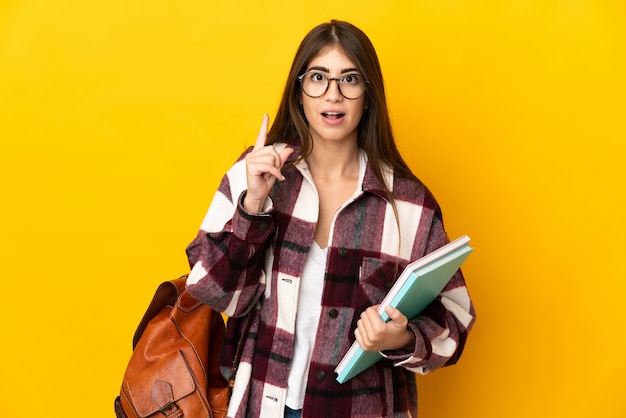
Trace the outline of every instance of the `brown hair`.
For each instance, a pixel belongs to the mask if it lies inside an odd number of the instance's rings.
[[[399,153],[393,135],[387,106],[382,73],[376,51],[366,34],[352,24],[342,21],[332,20],[314,27],[304,38],[297,51],[288,76],[286,85],[275,120],[268,134],[267,144],[282,142],[290,144],[300,144],[302,150],[298,160],[304,159],[309,156],[312,150],[312,142],[307,121],[301,103],[302,92],[297,77],[306,71],[308,65],[320,52],[329,47],[336,46],[353,61],[365,78],[369,81],[367,89],[366,107],[358,126],[358,144],[366,153],[370,164],[376,176],[385,187],[393,203],[389,187],[383,179],[382,163],[386,163],[393,168],[396,175],[411,178],[416,178]]]

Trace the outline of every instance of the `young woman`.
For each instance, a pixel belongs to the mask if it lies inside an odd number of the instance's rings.
[[[194,296],[230,317],[222,361],[225,374],[231,369],[234,350],[248,316],[253,314],[227,415],[231,417],[392,417],[417,416],[416,373],[425,373],[458,361],[476,314],[459,270],[438,298],[416,319],[408,320],[399,310],[389,310],[390,321],[384,324],[375,309],[406,264],[448,243],[439,206],[425,186],[412,174],[397,150],[391,130],[379,61],[371,42],[363,32],[347,22],[333,21],[316,26],[303,40],[295,56],[275,122],[268,133],[268,116],[264,117],[255,146],[244,153],[223,178],[197,236],[186,251],[192,268],[187,287]],[[355,339],[365,350],[380,351],[386,358],[342,385],[335,380],[334,369]]]

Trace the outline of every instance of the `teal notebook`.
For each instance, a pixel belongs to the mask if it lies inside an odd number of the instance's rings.
[[[388,306],[396,308],[409,318],[414,318],[424,310],[440,293],[468,256],[473,249],[469,244],[469,237],[463,236],[409,264],[381,303],[378,311],[384,321],[388,322],[389,318],[384,309]],[[379,352],[365,351],[355,341],[347,353],[340,362],[335,370],[338,375],[336,379],[339,383],[343,383],[365,370],[383,357]]]

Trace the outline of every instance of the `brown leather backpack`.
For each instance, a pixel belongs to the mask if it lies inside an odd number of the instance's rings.
[[[221,314],[193,298],[185,289],[186,275],[175,280],[162,283],[158,288],[134,335],[133,352],[124,375],[120,395],[115,400],[115,410],[117,418],[147,418],[180,417],[199,418],[203,417],[222,418],[226,415],[228,403],[228,383],[222,376],[219,369],[220,353],[225,334],[225,325]]]

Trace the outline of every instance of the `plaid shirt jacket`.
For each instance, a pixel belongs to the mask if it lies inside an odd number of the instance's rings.
[[[400,227],[383,187],[368,165],[361,177],[358,192],[336,214],[331,226],[321,312],[307,384],[302,417],[417,417],[417,399],[415,373],[423,374],[457,362],[475,318],[475,313],[460,270],[438,297],[420,316],[409,322],[409,328],[417,335],[413,352],[384,352],[386,358],[342,385],[335,381],[334,369],[353,342],[356,322],[364,309],[381,301],[399,273],[410,262],[446,244],[449,240],[444,230],[440,209],[430,192],[417,180],[396,177],[390,169],[385,171],[386,181],[392,186]],[[294,346],[294,333],[300,275],[313,239],[318,213],[318,194],[305,162],[284,171],[285,182],[276,182],[263,213],[252,215],[245,212],[242,203],[247,185],[244,158],[249,148],[224,176],[196,238],[186,249],[192,269],[187,283],[189,291],[197,298],[230,317],[222,358],[222,372],[228,376],[246,317],[253,310],[257,311],[246,339],[228,412],[229,417],[282,417],[285,404],[287,379]],[[362,151],[362,165],[367,160]]]

